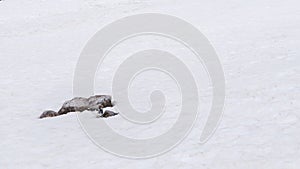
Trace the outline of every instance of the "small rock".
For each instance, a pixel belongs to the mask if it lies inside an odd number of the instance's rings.
[[[57,112],[51,110],[47,110],[45,111],[41,114],[39,118],[52,117],[56,116],[57,114]]]
[[[106,118],[112,116],[118,115],[120,113],[116,113],[114,112],[109,110],[105,110],[105,112],[100,116]]]

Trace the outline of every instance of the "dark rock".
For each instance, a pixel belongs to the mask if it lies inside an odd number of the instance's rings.
[[[57,112],[51,110],[47,110],[45,111],[41,114],[39,118],[52,117],[57,116]]]
[[[108,110],[104,110],[106,111],[100,116],[105,118],[117,115],[119,114],[112,111]]]
[[[40,116],[40,118],[51,117],[57,116],[69,113],[70,112],[81,112],[86,110],[89,111],[97,111],[101,112],[103,108],[108,107],[113,107],[114,105],[112,101],[111,96],[107,95],[96,95],[88,98],[80,97],[76,97],[72,99],[65,102],[59,110],[60,111],[56,112],[51,110],[44,111]],[[101,115],[104,117],[114,116],[114,115],[118,114],[111,111],[106,111]]]

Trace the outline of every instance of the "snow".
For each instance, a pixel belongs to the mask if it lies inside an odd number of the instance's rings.
[[[100,168],[204,168],[249,168],[296,169],[300,164],[300,123],[299,119],[300,79],[299,72],[300,56],[300,2],[296,0],[254,0],[250,1],[232,0],[220,1],[189,0],[185,1],[173,0],[118,0],[114,1],[80,0],[58,0],[54,1],[36,0],[19,1],[15,0],[2,0],[0,4],[0,126],[0,168],[10,169],[21,168]],[[213,45],[223,66],[226,80],[226,103],[222,121],[212,138],[203,145],[198,142],[209,108],[211,95],[207,78],[199,64],[195,63],[191,55],[177,44],[166,39],[143,37],[128,41],[112,52],[97,73],[95,81],[97,94],[110,94],[112,77],[115,67],[121,62],[121,58],[127,56],[135,50],[149,47],[164,48],[172,51],[177,54],[187,56],[186,62],[191,70],[202,70],[194,73],[200,88],[201,99],[201,114],[188,137],[180,144],[169,152],[153,158],[137,160],[122,158],[111,154],[94,145],[81,128],[75,113],[53,118],[37,119],[43,110],[59,108],[64,101],[72,98],[72,84],[74,71],[78,57],[85,44],[100,28],[122,17],[145,12],[153,12],[174,15],[187,21],[203,32]],[[176,87],[166,75],[149,73],[145,76],[138,76],[131,89],[133,99],[137,100],[133,107],[142,111],[149,109],[147,98],[140,98],[140,94],[146,95],[156,86],[166,91],[166,99],[169,105],[177,105],[179,101]],[[177,117],[176,106],[169,106],[162,118],[156,124],[145,126],[131,125],[119,116],[105,119],[116,131],[129,137],[141,138],[154,137],[170,128]],[[160,77],[157,82],[151,81],[151,77]],[[143,91],[137,86],[144,83]],[[151,38],[155,43],[150,43]]]

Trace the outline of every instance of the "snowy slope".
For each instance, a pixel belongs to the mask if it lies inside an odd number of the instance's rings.
[[[300,115],[299,111],[300,85],[300,61],[300,2],[296,0],[281,1],[277,0],[255,0],[251,1],[231,0],[224,1],[220,0],[189,0],[185,1],[173,0],[120,0],[116,1],[78,0],[57,0],[53,1],[37,0],[19,1],[15,0],[0,1],[0,140],[0,168],[10,169],[25,168],[96,168],[199,168],[249,168],[296,169],[300,164],[298,159],[300,155]],[[188,21],[202,31],[215,48],[222,63],[226,80],[226,104],[222,121],[218,129],[210,140],[203,145],[199,143],[199,138],[209,107],[209,95],[201,100],[203,113],[188,137],[177,147],[163,155],[148,159],[136,160],[117,157],[102,150],[92,143],[80,127],[75,113],[54,118],[41,120],[37,118],[44,109],[57,109],[66,100],[72,98],[72,85],[73,75],[77,60],[85,44],[100,28],[121,17],[144,12],[155,12],[173,15]],[[140,43],[142,39],[133,39],[116,50],[106,62],[106,66],[99,70],[95,81],[97,93],[110,94],[111,84],[110,74],[114,71],[113,67],[120,61],[112,58],[135,49],[148,47],[152,44]],[[155,126],[137,127],[131,126],[118,117],[107,120],[114,128],[124,135],[137,138],[157,135],[170,127],[176,116],[167,116]],[[177,45],[166,40],[155,39],[164,47],[179,53]],[[178,103],[176,91],[172,89],[167,91],[170,104]],[[137,109],[144,110],[149,106],[146,100],[141,100],[135,105]],[[151,74],[137,81],[149,81],[146,77],[159,76]],[[191,69],[196,69],[198,65],[190,61]],[[197,81],[206,85],[206,77]],[[170,79],[162,76],[163,81],[168,84]],[[144,88],[154,86],[153,82]],[[209,93],[208,87],[202,91]],[[132,97],[139,96],[137,91]],[[168,111],[173,112],[172,106]],[[199,73],[196,77],[203,77]]]

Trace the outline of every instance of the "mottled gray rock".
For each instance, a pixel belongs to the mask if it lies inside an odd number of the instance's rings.
[[[70,112],[81,112],[86,110],[89,111],[99,111],[101,117],[108,117],[113,116],[119,114],[108,110],[103,113],[103,108],[108,107],[113,107],[111,96],[107,95],[96,95],[88,98],[80,97],[76,97],[63,103],[62,107],[60,108],[58,112],[53,111],[51,110],[47,110],[43,112],[40,116],[40,118],[51,117],[57,116],[69,113]]]
[[[40,116],[40,118],[48,117],[52,117],[57,116],[57,112],[51,110],[47,110],[43,112]]]

